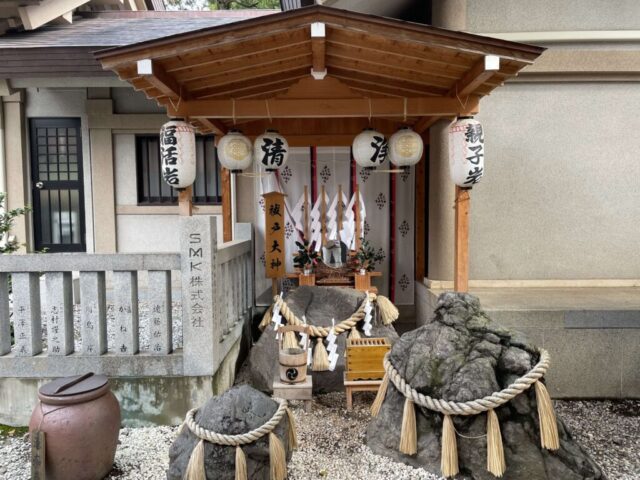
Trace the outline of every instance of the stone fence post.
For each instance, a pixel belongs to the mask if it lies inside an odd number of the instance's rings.
[[[196,216],[180,218],[180,243],[182,287],[184,374],[188,376],[212,375],[216,372],[221,361],[219,344],[223,334],[220,307],[220,282],[217,270],[216,218],[212,216]]]

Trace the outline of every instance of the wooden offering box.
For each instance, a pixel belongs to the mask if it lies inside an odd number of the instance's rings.
[[[369,380],[382,379],[384,375],[383,358],[390,349],[391,345],[387,338],[379,337],[381,338],[371,338],[347,339],[346,358],[346,370],[345,379],[349,381],[354,380]]]

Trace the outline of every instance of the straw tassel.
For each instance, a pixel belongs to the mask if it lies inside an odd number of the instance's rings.
[[[281,441],[272,431],[269,435],[269,445],[270,467],[270,480],[285,480],[287,475],[286,454]]]
[[[386,394],[389,384],[389,375],[385,372],[382,382],[379,388],[375,399],[371,407],[371,413],[373,417],[377,417],[380,411],[385,398]]]
[[[539,418],[541,443],[542,447],[549,450],[557,450],[560,446],[556,418],[551,399],[545,386],[540,380],[535,383],[536,400]]]
[[[403,453],[409,455],[415,455],[417,452],[417,433],[415,408],[413,403],[408,397],[405,401],[403,416],[399,450]]]
[[[235,480],[248,480],[248,476],[246,459],[245,455],[240,446],[236,446],[235,465]]]
[[[204,463],[204,440],[200,439],[193,450],[190,457],[184,476],[185,480],[207,480]]]
[[[506,469],[503,446],[499,422],[495,411],[492,409],[487,411],[487,470],[495,476],[498,477],[502,477]]]
[[[298,441],[297,436],[295,419],[291,410],[287,406],[286,413],[289,425],[288,432],[288,442],[289,446],[292,450],[296,450],[298,447]]]
[[[399,312],[397,308],[386,296],[378,295],[376,299],[377,304],[381,319],[384,325],[388,325],[394,322],[399,316]]]
[[[355,326],[351,328],[349,336],[349,339],[360,339],[361,337],[360,333],[359,332]]]
[[[318,336],[316,343],[314,351],[313,362],[312,367],[313,371],[327,371],[329,368],[329,361],[327,352],[323,342],[323,338]]]
[[[456,434],[453,421],[450,415],[444,415],[442,439],[441,464],[441,472],[444,477],[453,477],[459,473],[458,458]]]
[[[260,322],[259,327],[262,331],[263,330],[271,323],[272,319],[272,315],[273,305],[272,304],[266,311],[261,322]]]
[[[288,349],[292,348],[295,349],[299,348],[299,347],[296,335],[294,331],[288,331],[284,333],[283,346],[284,349]]]

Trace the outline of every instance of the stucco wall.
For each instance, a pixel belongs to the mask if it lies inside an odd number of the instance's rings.
[[[468,0],[467,5],[467,31],[491,33],[538,31],[607,30],[640,30],[640,2],[636,0],[519,0]]]
[[[472,193],[470,245],[470,278],[475,279],[558,279],[639,278],[640,256],[637,252],[640,241],[640,190],[637,186],[640,170],[637,151],[638,139],[634,133],[640,129],[640,87],[635,83],[547,83],[543,84],[509,84],[483,100],[478,118],[485,127],[487,156],[485,177]]]

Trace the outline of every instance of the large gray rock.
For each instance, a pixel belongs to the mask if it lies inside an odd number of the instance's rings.
[[[215,432],[234,435],[248,432],[264,424],[271,418],[278,408],[278,403],[264,394],[245,384],[230,389],[220,396],[212,398],[196,412],[195,420],[198,424]],[[235,476],[235,447],[215,445],[205,441],[205,469],[208,480],[233,480]],[[192,451],[199,440],[186,426],[169,449],[170,462],[166,480],[182,480]],[[258,480],[269,480],[270,475],[269,448],[268,434],[254,443],[242,447],[247,459],[248,478]],[[288,420],[286,414],[273,432],[281,439],[287,453],[287,460],[291,459],[291,449],[288,443]]]
[[[336,324],[349,317],[358,309],[365,297],[364,293],[350,288],[301,286],[289,293],[285,298],[286,303],[300,320],[304,314],[309,324],[319,326],[331,326],[331,319],[335,318]],[[278,375],[278,344],[275,338],[275,333],[272,323],[263,333],[251,350],[248,358],[239,373],[237,383],[247,383],[264,392],[272,392],[273,379]],[[339,357],[335,371],[309,372],[313,377],[313,393],[331,392],[343,390],[344,355],[347,336],[346,332],[338,336],[337,344]],[[371,337],[387,337],[392,344],[399,337],[392,326],[384,326],[373,313]]]
[[[390,360],[403,377],[421,393],[451,401],[467,401],[483,397],[503,388],[533,367],[539,359],[534,345],[530,344],[522,334],[510,331],[493,323],[481,309],[477,298],[467,294],[445,293],[440,296],[433,320],[425,326],[404,334],[391,350]],[[562,421],[558,421],[561,448],[554,452],[541,449],[534,389],[532,388],[496,410],[500,422],[507,468],[504,480],[557,480],[604,479],[601,470],[574,440]],[[379,416],[371,421],[367,431],[367,443],[374,452],[437,474],[440,470],[442,415],[427,409],[415,408],[418,436],[418,453],[413,456],[403,455],[398,450],[405,397],[392,386],[388,390]],[[486,468],[486,415],[482,414],[468,417],[454,416],[455,428],[461,435],[457,437],[460,473],[459,478],[481,480],[495,479]]]

